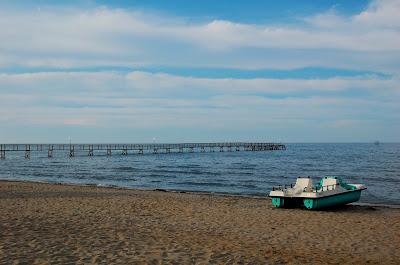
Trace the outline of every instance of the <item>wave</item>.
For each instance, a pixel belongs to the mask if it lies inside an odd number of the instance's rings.
[[[245,184],[240,186],[247,188],[254,189],[258,188],[258,186],[250,184]]]
[[[195,186],[202,186],[219,187],[236,187],[239,185],[235,184],[228,184],[217,182],[201,182],[183,181],[181,182],[174,182],[172,183],[178,185]]]
[[[122,171],[142,171],[142,169],[129,166],[120,166],[122,167],[117,167],[113,168],[113,170]]]

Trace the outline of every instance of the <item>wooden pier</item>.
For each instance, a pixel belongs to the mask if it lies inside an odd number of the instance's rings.
[[[136,154],[153,153],[166,153],[177,152],[181,153],[186,152],[216,152],[261,151],[284,150],[287,148],[284,144],[276,143],[256,143],[234,142],[226,142],[224,143],[193,143],[157,144],[0,144],[0,159],[6,159],[6,152],[23,152],[25,158],[29,159],[32,152],[47,152],[47,157],[52,158],[55,151],[64,151],[70,158],[75,157],[76,153],[83,154],[89,156],[93,156],[97,153],[105,153],[108,157],[115,153],[122,155],[127,155],[130,153]]]

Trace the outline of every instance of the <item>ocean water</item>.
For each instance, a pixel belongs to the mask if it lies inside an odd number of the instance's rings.
[[[0,160],[0,179],[35,181],[57,183],[88,184],[103,186],[113,186],[144,189],[162,189],[210,192],[252,196],[266,196],[273,186],[294,183],[298,176],[310,176],[316,181],[322,176],[329,175],[342,176],[347,183],[361,183],[366,185],[368,189],[362,193],[361,202],[400,205],[400,144],[394,144],[382,143],[378,145],[366,143],[364,144],[287,144],[287,150],[280,151],[236,152],[150,154],[139,155],[131,153],[127,156],[118,155],[115,151],[111,157],[106,156],[106,152],[95,151],[95,157],[88,157],[86,152],[76,151],[76,157],[72,158],[67,157],[67,151],[54,151],[54,157],[49,159],[46,152],[32,152],[30,160],[25,160],[23,152],[15,153],[8,152],[6,160]]]

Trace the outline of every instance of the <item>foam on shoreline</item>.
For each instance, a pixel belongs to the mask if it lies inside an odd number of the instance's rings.
[[[140,191],[157,191],[177,193],[182,193],[204,195],[209,195],[225,197],[249,198],[260,199],[265,199],[270,200],[267,194],[264,196],[249,195],[239,194],[226,193],[216,192],[198,191],[184,190],[164,189],[160,188],[154,189],[138,188],[126,187],[114,185],[83,183],[52,182],[24,180],[4,179],[0,179],[0,182],[4,181],[7,182],[35,183],[55,185],[75,186],[80,187],[93,187],[109,189],[125,190]],[[400,209],[400,205],[392,204],[371,203],[359,202],[351,203],[351,205],[365,207],[378,207],[385,208]]]

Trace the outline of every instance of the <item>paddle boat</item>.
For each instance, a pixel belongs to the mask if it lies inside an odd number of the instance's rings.
[[[334,176],[328,176],[322,178],[317,185],[313,187],[312,180],[310,177],[301,177],[297,178],[295,185],[274,187],[268,196],[272,198],[272,203],[276,208],[303,206],[308,209],[313,210],[345,204],[358,201],[361,195],[361,191],[367,188],[361,184],[346,184],[341,178]]]

